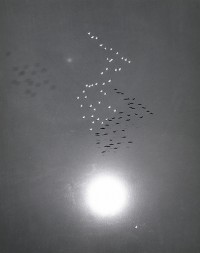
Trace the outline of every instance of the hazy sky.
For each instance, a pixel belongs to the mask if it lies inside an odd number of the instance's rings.
[[[7,253],[52,253],[63,252],[78,253],[82,252],[93,253],[108,252],[169,253],[200,252],[199,234],[200,230],[199,217],[200,210],[199,191],[199,148],[199,84],[200,48],[199,43],[200,1],[156,0],[106,0],[97,1],[73,0],[0,0],[0,164],[0,253]],[[89,30],[132,61],[114,81],[115,87],[139,100],[154,112],[154,116],[127,129],[129,137],[135,141],[130,148],[102,156],[96,148],[95,139],[82,119],[82,114],[76,99],[85,84],[95,82],[100,71],[105,65],[105,54],[87,36]],[[85,186],[89,177],[102,170],[119,174],[127,182],[131,189],[131,202],[128,209],[122,216],[111,221],[99,220],[83,207],[83,197]],[[117,105],[121,110],[125,110],[123,102],[117,101]],[[116,99],[112,97],[110,102],[115,103]]]

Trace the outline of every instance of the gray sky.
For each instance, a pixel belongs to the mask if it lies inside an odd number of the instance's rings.
[[[0,0],[0,127],[0,174],[0,252],[4,253],[89,252],[154,252],[173,253],[200,252],[199,237],[200,226],[199,221],[200,206],[199,201],[199,81],[200,48],[199,43],[200,1],[122,0],[101,1],[35,0]],[[115,80],[113,85],[130,96],[135,97],[154,112],[153,116],[127,129],[129,138],[135,140],[129,149],[123,148],[115,153],[109,153],[104,156],[97,150],[94,137],[88,129],[88,122],[83,122],[81,111],[76,99],[86,83],[99,81],[98,76],[101,69],[105,67],[106,55],[87,35],[88,30],[97,35],[107,44],[133,60]],[[128,183],[132,190],[130,207],[120,218],[113,221],[100,221],[83,208],[83,195],[86,179],[101,169],[118,172]],[[124,103],[112,96],[109,100],[122,110],[126,110]]]

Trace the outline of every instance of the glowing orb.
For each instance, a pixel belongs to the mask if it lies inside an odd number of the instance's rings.
[[[86,200],[89,207],[93,212],[99,216],[105,217],[109,217],[114,216],[120,213],[125,207],[127,203],[128,195],[127,189],[126,189],[125,185],[121,182],[119,178],[113,176],[107,175],[100,175],[95,178],[89,183],[86,194]]]

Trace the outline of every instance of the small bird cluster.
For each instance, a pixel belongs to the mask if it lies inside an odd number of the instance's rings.
[[[83,89],[80,95],[75,98],[80,102],[80,108],[82,111],[82,119],[90,122],[89,129],[95,135],[97,148],[99,149],[102,154],[113,151],[116,152],[121,147],[129,147],[134,142],[127,137],[126,129],[130,126],[135,124],[136,121],[141,120],[147,115],[154,115],[146,106],[139,102],[138,103],[136,98],[128,96],[123,92],[114,87],[113,81],[114,74],[121,73],[124,67],[124,63],[130,64],[131,60],[127,57],[125,57],[111,47],[106,46],[105,43],[100,42],[99,37],[91,34],[89,31],[88,35],[92,40],[96,41],[98,46],[107,52],[106,59],[106,65],[97,78],[96,82],[85,84]],[[123,102],[123,108],[127,109],[120,110],[115,104],[114,101],[119,101]],[[114,95],[114,99],[110,99]]]
[[[40,63],[36,62],[36,63],[31,65],[27,64],[26,63],[21,66],[17,65],[11,67],[12,74],[10,75],[15,77],[11,80],[11,84],[16,87],[21,87],[23,90],[25,95],[31,98],[32,98],[36,97],[39,91],[39,89],[44,87],[52,91],[56,89],[55,85],[51,83],[48,77],[48,71],[46,67],[42,66],[41,65]],[[11,52],[7,52],[5,57],[9,57],[11,56]]]

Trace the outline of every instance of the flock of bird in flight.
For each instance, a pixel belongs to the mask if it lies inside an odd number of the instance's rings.
[[[49,79],[48,76],[48,72],[47,68],[43,66],[38,62],[34,63],[36,64],[28,64],[26,63],[20,66],[19,65],[15,65],[11,67],[12,72],[13,72],[11,76],[15,76],[16,77],[11,80],[12,85],[19,88],[20,87],[24,90],[24,94],[28,97],[33,98],[37,96],[39,89],[44,87],[49,89],[49,90],[53,91],[56,89],[56,85],[52,84]],[[11,57],[12,55],[10,51],[6,52],[6,57]]]
[[[123,147],[129,148],[133,141],[127,138],[127,129],[131,126],[135,124],[137,120],[142,120],[145,116],[154,114],[144,105],[137,101],[136,97],[127,96],[125,93],[114,86],[113,81],[114,75],[123,72],[125,65],[131,63],[130,59],[122,55],[117,51],[101,42],[99,38],[90,32],[86,33],[91,40],[95,41],[98,47],[106,52],[106,65],[100,72],[95,82],[84,84],[84,87],[80,95],[76,97],[77,101],[81,103],[79,105],[82,112],[82,119],[90,123],[88,129],[93,133],[96,138],[96,145],[102,154],[110,152],[115,152]],[[120,98],[120,105],[123,101],[123,110],[118,109],[119,100]]]

